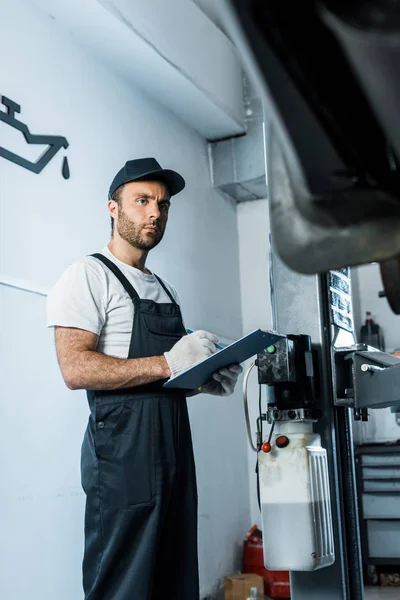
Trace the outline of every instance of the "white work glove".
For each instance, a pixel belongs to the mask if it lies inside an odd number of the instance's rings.
[[[215,372],[212,376],[212,380],[200,388],[201,393],[205,393],[220,396],[228,396],[233,393],[239,376],[242,373],[243,369],[240,364],[233,364],[228,367],[222,368]]]
[[[208,358],[217,351],[216,344],[219,338],[214,334],[202,330],[198,330],[188,335],[182,337],[172,348],[169,352],[165,352],[164,355],[168,364],[172,378],[176,376],[200,362]]]

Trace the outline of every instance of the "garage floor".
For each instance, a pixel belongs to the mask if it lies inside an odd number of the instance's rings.
[[[382,587],[377,586],[373,587],[365,587],[365,595],[364,600],[400,600],[400,587],[392,587],[394,588],[386,587]],[[269,598],[265,597],[265,600],[269,600]]]
[[[400,587],[366,587],[365,590],[365,600],[400,600]]]
[[[394,588],[386,587],[382,587],[377,586],[373,587],[365,587],[365,600],[400,600],[400,587],[392,587]],[[265,600],[269,600],[266,596]]]
[[[378,586],[374,587],[365,587],[365,600],[400,600],[400,587],[393,588],[387,587],[381,587]],[[264,599],[268,600],[268,598]]]

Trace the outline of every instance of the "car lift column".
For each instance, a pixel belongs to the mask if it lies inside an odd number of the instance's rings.
[[[322,417],[315,426],[315,430],[321,435],[323,445],[327,451],[328,458],[336,560],[332,566],[312,572],[291,572],[291,600],[364,600],[363,589],[360,542],[354,471],[355,471],[350,408],[344,407],[334,407],[332,365],[331,357],[333,341],[338,331],[331,321],[330,300],[327,275],[315,276],[303,276],[288,269],[275,253],[271,252],[270,263],[270,274],[274,329],[285,334],[306,334],[311,336],[313,347],[318,355],[321,394],[321,403],[319,407],[323,413]]]

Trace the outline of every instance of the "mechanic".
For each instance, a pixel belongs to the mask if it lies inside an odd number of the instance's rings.
[[[184,190],[185,181],[178,173],[161,167],[153,157],[128,161],[112,181],[109,191],[108,207],[112,224],[112,240],[103,250],[69,266],[51,290],[47,305],[49,327],[54,327],[57,356],[65,384],[72,390],[87,389],[90,415],[82,447],[81,464],[82,485],[86,495],[83,582],[85,600],[199,600],[197,541],[197,487],[186,396],[201,392],[224,396],[232,394],[242,368],[236,364],[215,373],[212,380],[200,390],[188,392],[163,388],[163,383],[216,352],[217,336],[206,331],[185,332],[178,294],[173,286],[146,268],[147,253],[162,240],[166,228],[172,196]]]

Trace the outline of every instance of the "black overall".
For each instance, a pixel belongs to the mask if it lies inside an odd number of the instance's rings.
[[[199,590],[197,550],[197,490],[191,437],[185,392],[163,389],[161,381],[154,384],[115,391],[87,391],[88,399],[91,412],[82,447],[81,471],[83,488],[86,494],[85,531],[85,549],[83,563],[83,584],[86,600],[199,600]],[[159,356],[170,349],[186,333],[182,321],[180,308],[162,282],[158,279],[172,303],[157,303],[139,298],[138,294],[116,265],[101,254],[94,254],[114,273],[130,296],[134,305],[134,318],[128,358]]]

